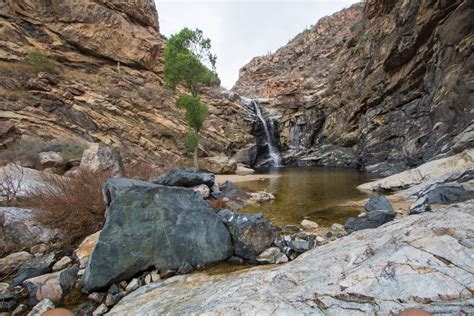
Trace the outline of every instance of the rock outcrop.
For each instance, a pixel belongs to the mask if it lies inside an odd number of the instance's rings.
[[[11,143],[21,133],[50,140],[55,139],[88,142],[100,142],[119,148],[123,157],[161,163],[176,159],[186,153],[184,138],[188,128],[184,120],[184,113],[175,107],[176,94],[164,87],[162,51],[166,40],[159,32],[158,16],[153,0],[137,1],[108,1],[100,0],[39,2],[29,1],[0,1],[0,114],[2,121],[0,128],[0,145]],[[232,96],[216,87],[205,89],[203,99],[207,105],[210,114],[205,126],[200,150],[202,156],[223,153],[231,156],[251,139],[241,107]]]
[[[419,308],[434,314],[474,313],[474,305],[472,290],[474,277],[472,251],[472,223],[474,219],[474,201],[451,206],[431,213],[411,216],[388,223],[376,229],[360,231],[305,253],[290,263],[273,268],[256,268],[233,274],[209,276],[205,274],[182,276],[147,285],[126,296],[107,315],[168,314],[225,314],[231,312],[239,314],[254,314],[257,310],[261,315],[280,314],[344,315],[385,315],[396,314],[406,308]]]
[[[272,117],[277,120],[283,158],[288,163],[359,167],[386,175],[394,174],[417,166],[427,161],[455,154],[473,146],[472,86],[470,87],[473,59],[472,55],[474,22],[471,17],[474,13],[471,1],[463,0],[422,2],[414,0],[367,1],[365,6],[358,4],[322,19],[314,26],[300,34],[273,54],[255,58],[240,70],[240,77],[233,90],[242,96],[262,99],[260,103],[272,112]]]

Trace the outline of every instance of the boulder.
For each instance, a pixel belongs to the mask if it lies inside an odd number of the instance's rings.
[[[157,187],[157,185],[153,183],[148,182],[134,179],[122,178],[109,178],[104,184],[102,190],[103,195],[105,204],[108,206],[115,197],[117,192],[125,188],[134,187]]]
[[[384,210],[388,211],[392,213],[394,212],[393,208],[390,202],[385,196],[379,195],[373,195],[364,206],[364,209],[368,212],[374,211],[377,210]]]
[[[161,185],[168,186],[190,187],[202,184],[206,184],[210,189],[214,184],[215,180],[215,176],[210,173],[200,171],[195,168],[173,168],[161,175],[156,179],[151,182]]]
[[[107,146],[103,144],[99,143],[92,143],[83,153],[80,165],[82,168],[86,168],[94,172],[110,172],[114,176],[120,176],[125,174],[124,168],[120,154],[117,149],[111,149]]]
[[[48,273],[52,271],[52,267],[55,262],[55,256],[53,252],[49,254],[36,257],[31,260],[26,262],[19,267],[16,277],[13,280],[12,284],[16,286],[17,285],[21,284],[24,280],[38,276]]]
[[[250,166],[254,166],[257,159],[257,146],[253,144],[250,145],[237,151],[232,158],[234,160],[238,163],[244,164]]]
[[[301,227],[302,226],[304,230],[311,231],[313,231],[319,228],[319,225],[315,222],[308,220],[304,219],[301,223]]]
[[[19,252],[13,253],[5,257],[0,259],[0,276],[3,276],[10,275],[16,272],[21,265],[26,262],[33,259],[34,257],[33,255],[27,252],[23,251]]]
[[[115,196],[108,207],[108,216],[104,227],[100,234],[99,239],[90,257],[81,283],[84,290],[89,292],[109,286],[114,283],[131,277],[140,272],[153,267],[160,270],[171,269],[177,269],[186,262],[195,267],[224,260],[232,254],[232,246],[229,234],[221,220],[207,205],[199,194],[190,189],[157,185],[153,187],[135,186],[119,189],[115,192]]]
[[[229,210],[226,209],[219,211],[218,215],[221,216],[230,233],[234,247],[234,254],[237,256],[255,263],[257,256],[272,245],[277,235],[276,228],[269,222],[265,220],[262,214],[244,214],[234,213]]]
[[[270,247],[264,251],[256,258],[257,262],[261,263],[262,264],[277,264],[284,263],[288,262],[288,257],[277,247]]]
[[[200,165],[203,170],[216,174],[232,174],[236,171],[237,163],[234,159],[230,159],[226,156],[220,155],[222,156],[217,156],[204,158],[200,160]]]
[[[48,299],[44,299],[33,307],[33,309],[29,312],[27,316],[41,316],[48,311],[54,309],[55,307],[54,303],[50,300]]]
[[[66,256],[63,257],[53,265],[52,270],[54,272],[56,272],[62,270],[66,268],[72,263],[72,259],[70,257]]]
[[[366,216],[360,217],[350,217],[344,226],[347,232],[351,233],[352,232],[359,230],[371,228],[375,228],[395,219],[395,213],[383,210],[375,210],[367,213]]]
[[[410,215],[415,214],[420,214],[431,210],[431,206],[430,206],[428,198],[425,196],[426,197],[422,197],[415,201],[410,207]]]
[[[23,282],[23,287],[28,291],[28,303],[32,306],[45,299],[49,299],[54,303],[60,303],[64,297],[75,285],[79,268],[77,266],[73,266],[64,270],[52,273],[42,275],[28,279]]]
[[[23,249],[28,249],[38,244],[45,243],[49,244],[54,242],[58,237],[58,232],[43,226],[38,220],[38,211],[12,207],[0,207],[0,257],[7,253]]]
[[[108,316],[127,315],[156,315],[169,313],[185,315],[194,314],[204,314],[215,315],[231,313],[246,315],[258,313],[264,315],[396,315],[402,310],[415,307],[437,315],[469,314],[473,312],[470,284],[474,279],[472,251],[472,224],[474,220],[474,201],[445,208],[429,214],[401,218],[376,229],[359,231],[307,252],[296,260],[271,268],[259,267],[239,272],[210,276],[206,274],[194,274],[175,277],[172,284],[165,286],[160,282],[147,285],[126,296],[109,312]]]
[[[54,173],[62,174],[64,171],[65,167],[65,163],[64,159],[61,154],[51,151],[47,151],[49,152],[40,152],[39,155],[39,160],[40,166],[42,170],[48,169],[54,171]]]
[[[247,167],[246,166],[241,164],[237,164],[237,169],[236,167],[235,174],[237,175],[241,175],[243,176],[253,174],[255,173],[255,170]]]

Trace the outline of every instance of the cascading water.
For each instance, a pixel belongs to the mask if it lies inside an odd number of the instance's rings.
[[[255,100],[250,100],[242,99],[242,103],[247,110],[253,115],[255,116],[258,121],[259,126],[263,130],[263,134],[264,138],[260,137],[259,139],[257,136],[257,141],[266,148],[266,157],[257,164],[260,166],[264,166],[279,167],[282,165],[282,161],[277,145],[277,141],[275,137],[276,133],[275,129],[275,125],[273,121],[265,118],[262,113],[259,102]]]

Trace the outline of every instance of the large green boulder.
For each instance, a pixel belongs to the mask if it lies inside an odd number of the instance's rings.
[[[84,276],[81,281],[83,289],[88,292],[107,287],[115,282],[130,278],[141,271],[151,268],[160,269],[177,269],[187,263],[194,267],[220,261],[227,259],[233,252],[230,236],[222,221],[207,205],[200,194],[190,189],[157,185],[145,186],[133,185],[129,187],[115,188],[113,198],[108,207],[107,220],[89,260]]]

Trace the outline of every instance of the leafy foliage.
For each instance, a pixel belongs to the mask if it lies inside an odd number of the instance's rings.
[[[197,147],[198,146],[199,138],[198,134],[194,132],[190,132],[188,133],[187,134],[185,140],[186,147],[189,152],[193,152]]]
[[[192,30],[185,28],[178,33],[171,36],[164,50],[164,79],[171,88],[175,89],[177,85],[182,84],[191,91],[193,96],[197,96],[200,86],[208,86],[214,84],[219,83],[219,79],[215,71],[215,65],[217,57],[210,52],[211,44],[209,39],[203,37],[202,31],[198,29]]]
[[[185,117],[186,121],[189,125],[194,131],[199,132],[202,128],[205,121],[208,115],[207,109],[205,105],[201,101],[199,97],[188,96],[186,95],[181,95],[176,102],[177,106],[186,110],[186,114]]]

